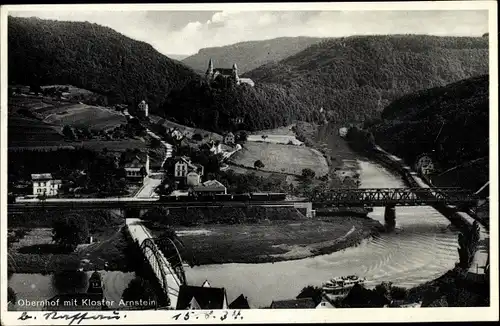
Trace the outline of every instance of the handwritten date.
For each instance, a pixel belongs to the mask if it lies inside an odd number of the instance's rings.
[[[231,312],[227,311],[223,311],[215,312],[215,314],[213,310],[208,312],[201,312],[189,311],[185,313],[181,313],[173,315],[171,319],[178,321],[185,320],[183,321],[204,319],[207,320],[211,318],[216,319],[223,321],[227,319],[232,320],[243,319],[243,317],[240,310],[236,310]]]

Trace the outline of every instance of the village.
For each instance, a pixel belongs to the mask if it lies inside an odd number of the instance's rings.
[[[132,116],[124,106],[119,105],[115,106],[126,118],[129,124],[136,126],[138,121],[140,128],[144,128],[145,133],[156,143],[161,144],[163,157],[153,164],[148,151],[131,150],[121,151],[119,156],[116,156],[116,164],[118,168],[123,170],[123,174],[128,186],[135,190],[131,197],[142,198],[158,198],[160,194],[168,194],[174,196],[179,196],[213,194],[227,194],[227,189],[222,183],[214,179],[209,179],[202,164],[194,163],[189,155],[175,155],[184,139],[197,143],[201,143],[198,148],[194,148],[193,152],[203,152],[217,159],[216,163],[220,170],[227,169],[226,160],[243,147],[237,142],[242,138],[240,133],[237,138],[232,132],[228,132],[223,135],[223,139],[203,139],[201,135],[196,133],[184,132],[176,127],[169,128],[163,131],[163,138],[157,135],[147,127],[154,123],[148,119],[148,104],[143,101],[138,104],[137,113],[138,117]],[[63,185],[68,181],[57,178],[51,170],[40,173],[31,174],[31,187],[32,191],[16,198],[18,202],[59,198],[76,197],[67,195],[75,192],[75,188],[65,192]],[[175,144],[168,143],[166,139]],[[79,173],[85,174],[86,170]],[[96,197],[101,197],[98,193]],[[132,195],[124,195],[128,197]]]

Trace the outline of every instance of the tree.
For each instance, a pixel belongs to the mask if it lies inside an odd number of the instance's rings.
[[[160,140],[156,138],[152,138],[150,143],[150,147],[153,148],[157,148],[161,147],[161,142]]]
[[[52,235],[53,241],[60,246],[65,250],[72,252],[76,249],[77,245],[85,241],[88,236],[88,227],[84,218],[83,220],[77,215],[69,215],[69,216],[57,219],[53,224]]]
[[[303,179],[310,180],[314,178],[315,176],[315,172],[312,170],[308,168],[306,168],[302,170],[302,177]]]
[[[75,140],[76,138],[75,132],[74,131],[69,125],[65,125],[62,130],[64,137],[70,140]]]
[[[247,141],[248,137],[248,135],[246,131],[240,131],[238,135],[238,141],[243,141],[241,142]]]
[[[260,169],[265,167],[265,166],[262,162],[261,160],[256,160],[254,163],[254,168],[256,169]]]
[[[304,287],[296,298],[298,299],[303,298],[312,298],[316,305],[318,305],[322,300],[322,296],[323,290],[319,287],[311,286],[307,286],[305,287]]]
[[[138,276],[131,280],[127,287],[122,294],[122,298],[125,302],[130,301],[135,301],[142,300],[147,302],[151,300],[156,302],[157,297],[153,288],[149,281],[139,276]],[[151,309],[155,307],[153,307],[147,306],[143,309]]]
[[[192,140],[198,141],[202,141],[203,139],[202,135],[198,133],[195,133],[194,135],[193,133]]]

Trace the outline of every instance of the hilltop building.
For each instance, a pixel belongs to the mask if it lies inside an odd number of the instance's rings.
[[[210,59],[208,64],[208,68],[205,75],[205,81],[210,85],[217,84],[222,86],[227,87],[244,84],[247,84],[253,87],[254,83],[251,79],[247,78],[240,78],[238,74],[238,69],[236,63],[233,64],[232,68],[214,68],[212,59]]]
[[[48,173],[41,174],[31,174],[33,189],[33,196],[39,196],[43,195],[48,196],[54,196],[58,195],[59,189],[61,188],[62,182],[61,180],[57,180],[53,178],[52,174]]]

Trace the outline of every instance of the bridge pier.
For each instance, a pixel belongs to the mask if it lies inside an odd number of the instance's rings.
[[[384,217],[386,230],[389,231],[389,232],[394,230],[395,229],[396,221],[395,222],[396,216],[395,209],[395,205],[387,205],[389,206],[385,206]]]

